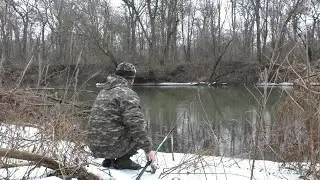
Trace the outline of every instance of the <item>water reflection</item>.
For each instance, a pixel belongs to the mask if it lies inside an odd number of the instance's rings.
[[[141,98],[141,105],[145,112],[146,119],[150,122],[149,127],[151,130],[155,146],[157,146],[167,134],[178,120],[177,128],[173,132],[173,148],[174,152],[193,153],[205,149],[210,150],[207,154],[230,156],[242,156],[251,151],[252,144],[254,141],[255,128],[259,118],[257,115],[258,107],[258,103],[254,97],[260,98],[260,94],[256,89],[252,89],[252,95],[246,88],[227,88],[191,87],[187,88],[183,87],[172,88],[150,87],[136,87],[134,88]],[[268,141],[270,136],[271,123],[275,117],[276,106],[283,94],[281,90],[277,89],[269,89],[270,93],[266,107],[263,113],[265,121],[263,125],[265,129],[265,140]],[[162,147],[161,151],[170,152],[172,147],[170,139]]]

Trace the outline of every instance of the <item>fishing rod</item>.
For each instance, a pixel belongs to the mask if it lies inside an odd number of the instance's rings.
[[[172,133],[175,128],[177,124],[178,123],[176,123],[165,137],[158,147],[155,152],[156,155],[157,153],[163,144],[167,139],[171,133]],[[146,165],[143,168],[136,179],[136,180],[140,180],[141,177],[146,170],[149,165],[151,165],[152,161],[148,161]],[[152,169],[151,173],[154,174],[156,170],[156,168],[155,167],[151,167]]]
[[[156,155],[157,153],[163,144],[168,138],[173,131],[176,127],[182,116],[179,119],[167,134],[163,140],[162,141],[157,148],[155,152]],[[143,168],[136,179],[136,180],[140,180],[141,177],[144,173],[149,165],[151,165],[152,162],[153,161],[148,161],[146,165]],[[151,173],[154,174],[156,170],[156,167],[152,166],[151,166],[152,170]]]

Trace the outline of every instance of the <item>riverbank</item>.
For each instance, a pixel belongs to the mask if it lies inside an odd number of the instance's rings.
[[[262,76],[266,76],[263,71],[265,67],[258,64],[246,63],[236,61],[232,62],[221,62],[213,73],[213,63],[200,63],[168,64],[160,67],[156,67],[140,64],[136,64],[137,72],[135,82],[136,85],[145,84],[151,85],[152,84],[156,85],[160,83],[188,83],[200,85],[229,86],[256,85],[260,86],[266,82]],[[78,65],[55,65],[46,67],[39,73],[37,66],[31,66],[25,69],[11,66],[5,66],[1,72],[0,81],[3,86],[15,86],[18,82],[22,86],[36,87],[34,86],[51,87],[63,86],[68,87],[86,87],[86,85],[93,85],[97,83],[103,83],[109,74],[114,72],[115,67],[111,65],[88,65],[84,66]],[[268,85],[275,86],[286,84],[296,84],[300,81],[304,81],[308,80],[314,84],[320,82],[318,75],[319,67],[315,65],[311,66],[310,71],[306,71],[306,67],[302,64],[293,66],[282,67],[274,65],[272,70],[267,69]]]

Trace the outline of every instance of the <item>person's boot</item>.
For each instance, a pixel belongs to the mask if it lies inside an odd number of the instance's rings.
[[[111,166],[113,166],[113,164],[115,160],[113,159],[104,159],[103,163],[102,161],[102,166],[108,168]]]
[[[140,165],[134,162],[129,158],[119,158],[115,160],[113,164],[114,168],[117,169],[125,169],[138,170],[142,168]]]

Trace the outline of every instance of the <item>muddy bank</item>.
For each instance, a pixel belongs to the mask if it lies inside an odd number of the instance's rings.
[[[135,81],[137,83],[149,83],[172,82],[182,83],[185,82],[216,82],[217,84],[226,83],[230,85],[241,85],[246,84],[250,85],[256,83],[259,78],[259,68],[257,64],[252,64],[240,62],[223,62],[217,67],[216,72],[212,72],[213,67],[212,63],[184,64],[150,68],[145,66],[137,65],[137,73]],[[41,75],[41,81],[38,83],[39,75],[37,66],[30,67],[26,72],[22,80],[21,85],[26,86],[34,86],[39,83],[42,86],[61,86],[67,84],[72,85],[77,84],[77,86],[84,84],[93,84],[101,82],[104,82],[107,75],[114,72],[114,66],[89,65],[77,67],[73,65],[69,66],[61,65],[52,65],[44,69]],[[3,74],[3,83],[12,85],[18,82],[24,69],[9,67],[7,67]]]
[[[226,83],[233,85],[253,84],[258,81],[259,75],[258,66],[254,64],[247,64],[240,62],[229,62],[227,63],[221,63],[214,74],[210,80],[210,77],[212,73],[212,64],[208,63],[190,64],[185,64],[179,65],[172,67],[162,68],[164,69],[159,68],[151,69],[147,71],[138,73],[136,79],[137,83],[162,82],[176,82],[180,83],[191,82],[217,82],[217,84]]]

